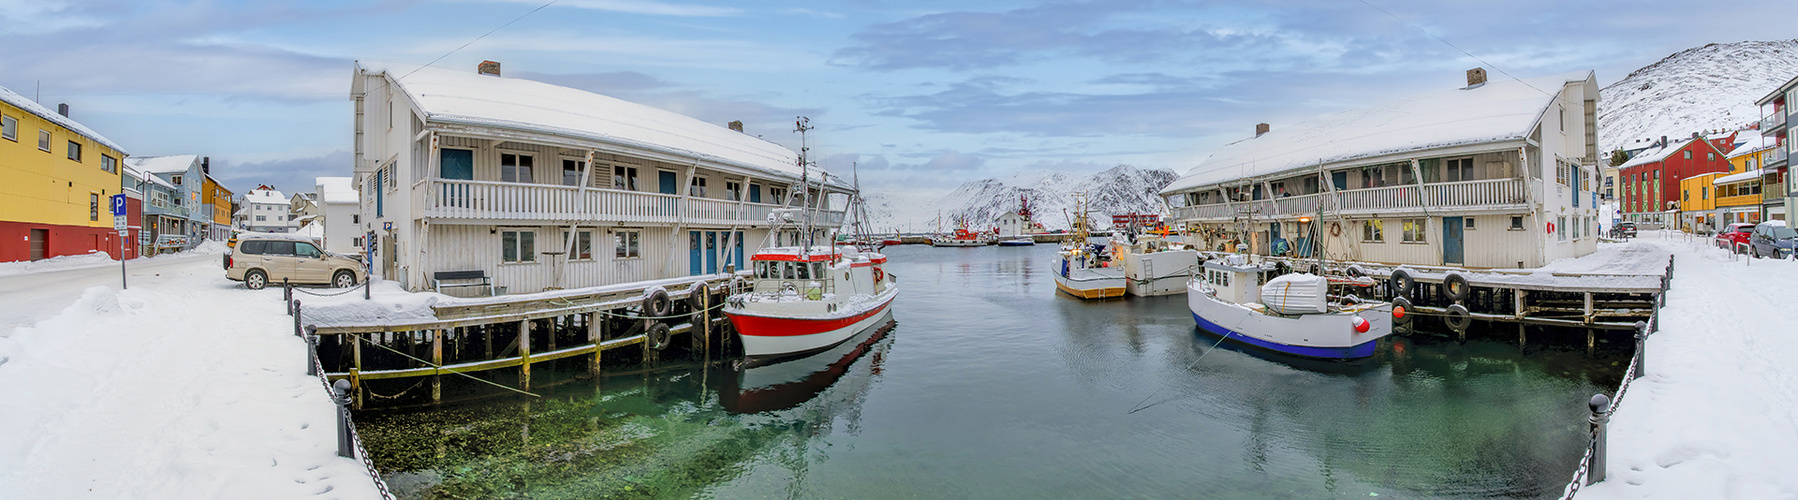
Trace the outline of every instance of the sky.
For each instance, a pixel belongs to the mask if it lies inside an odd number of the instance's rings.
[[[314,176],[350,176],[354,110],[348,94],[354,60],[425,64],[473,72],[482,60],[500,61],[506,77],[535,79],[655,106],[719,124],[741,119],[750,133],[797,150],[794,117],[810,117],[812,157],[839,175],[858,170],[864,189],[913,198],[945,192],[966,181],[1046,168],[1085,174],[1120,164],[1185,172],[1226,142],[1250,136],[1259,121],[1278,127],[1327,113],[1465,85],[1464,70],[1484,66],[1494,79],[1594,70],[1602,87],[1676,51],[1711,43],[1791,38],[1791,24],[1766,20],[1798,18],[1798,1],[1640,2],[1346,0],[1243,2],[1113,0],[945,2],[932,0],[750,1],[509,0],[240,2],[0,0],[0,85],[49,105],[69,103],[74,118],[125,147],[134,156],[194,154],[212,157],[214,176],[240,193],[261,183],[291,192],[312,190]]]

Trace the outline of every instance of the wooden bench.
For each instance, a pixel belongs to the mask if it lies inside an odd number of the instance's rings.
[[[445,287],[455,288],[460,287],[485,287],[488,296],[494,295],[494,290],[489,276],[483,270],[474,270],[470,271],[442,271],[433,273],[433,289],[441,293]],[[446,281],[456,281],[459,283],[443,283]]]

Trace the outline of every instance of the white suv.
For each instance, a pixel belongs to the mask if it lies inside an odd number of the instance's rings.
[[[235,281],[242,281],[249,289],[261,289],[272,283],[281,283],[284,279],[294,283],[325,284],[341,288],[352,287],[364,280],[363,263],[358,259],[326,253],[320,250],[310,238],[295,236],[250,236],[246,233],[227,257],[225,263],[226,277]]]

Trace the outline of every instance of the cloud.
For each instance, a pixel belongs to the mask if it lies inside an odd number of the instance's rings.
[[[289,196],[298,192],[312,192],[315,188],[315,178],[323,176],[351,176],[353,156],[349,150],[339,150],[320,156],[270,160],[257,162],[238,162],[214,157],[211,169],[212,175],[234,193],[241,194],[246,192],[260,184],[267,184]]]
[[[618,35],[598,35],[581,32],[563,32],[535,30],[510,33],[504,32],[482,39],[474,46],[485,52],[546,53],[576,53],[581,60],[602,60],[609,66],[632,65],[716,69],[751,72],[788,71],[822,66],[823,55],[810,53],[805,49],[788,48],[753,40],[721,39],[688,39],[658,36]],[[444,47],[455,47],[468,42],[464,37],[413,40],[410,52],[421,54],[440,53]]]
[[[779,96],[762,95],[751,98],[720,97],[698,90],[685,89],[683,85],[638,72],[608,72],[567,74],[521,73],[520,77],[592,92],[674,112],[715,124],[724,125],[731,121],[742,121],[745,125],[745,133],[796,148],[797,138],[791,134],[793,118],[797,116],[822,116],[827,111],[821,108],[794,108],[772,105],[765,102]]]
[[[639,0],[560,0],[553,5],[559,7],[645,15],[687,17],[726,17],[742,15],[743,10],[735,8],[673,3]],[[535,5],[542,5],[542,0],[460,0],[466,2],[474,2],[491,3],[496,2]]]

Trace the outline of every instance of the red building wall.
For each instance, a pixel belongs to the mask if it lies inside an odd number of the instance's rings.
[[[1619,195],[1624,199],[1623,212],[1630,213],[1666,211],[1666,201],[1680,201],[1680,180],[1693,176],[1714,172],[1727,172],[1731,167],[1724,153],[1707,141],[1697,140],[1688,142],[1661,161],[1631,167],[1621,170],[1619,181],[1624,183]],[[1646,176],[1651,190],[1656,170],[1660,172],[1660,206],[1644,207],[1641,202],[1652,201],[1652,192],[1646,197],[1642,191],[1630,192],[1629,185],[1638,182]],[[1687,151],[1692,153],[1692,159],[1684,158]]]
[[[31,229],[47,229],[48,241],[46,258],[59,256],[88,254],[95,250],[104,251],[113,259],[119,258],[120,253],[118,233],[110,227],[96,227],[57,225],[0,221],[0,262],[27,261],[31,256]]]
[[[125,241],[124,255],[126,259],[134,259],[141,256],[141,248],[138,244],[139,235],[142,229],[142,198],[127,196],[127,222],[128,234]]]

